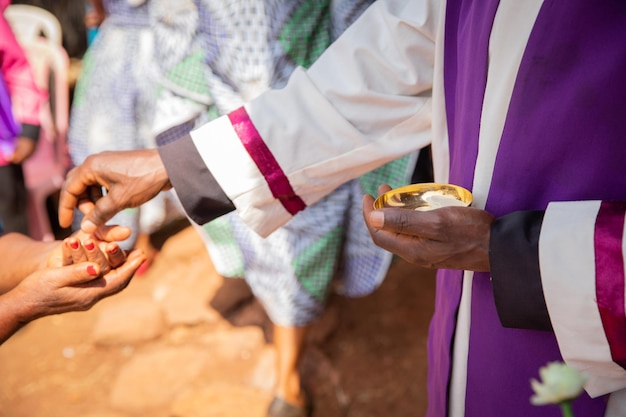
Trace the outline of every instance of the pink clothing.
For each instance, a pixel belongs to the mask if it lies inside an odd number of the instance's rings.
[[[0,0],[0,34],[0,70],[9,91],[11,97],[13,114],[15,118],[22,126],[27,125],[40,126],[40,106],[46,95],[36,85],[33,73],[23,48],[19,44],[10,26],[3,13],[10,1],[6,0]],[[9,156],[0,154],[0,163]]]

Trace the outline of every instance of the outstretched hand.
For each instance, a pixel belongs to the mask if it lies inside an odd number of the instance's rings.
[[[23,321],[27,322],[43,316],[73,311],[80,311],[88,309],[101,299],[117,293],[127,286],[134,273],[146,258],[141,251],[134,251],[129,254],[127,259],[125,255],[112,262],[116,263],[123,259],[122,263],[105,271],[100,267],[100,263],[95,261],[81,262],[55,268],[48,268],[36,271],[28,276],[15,288],[11,292],[13,299],[20,300]]]
[[[85,216],[81,224],[82,230],[87,233],[93,233],[117,213],[126,208],[137,207],[148,201],[164,190],[171,188],[166,170],[156,149],[105,152],[89,156],[82,164],[69,171],[61,191],[59,206],[59,222],[62,227],[69,227],[73,219],[75,207],[79,209]]]
[[[494,218],[490,213],[480,209],[463,207],[445,207],[429,211],[417,211],[399,208],[387,208],[375,210],[373,207],[374,199],[370,194],[363,197],[363,215],[371,236],[375,244],[398,255],[409,262],[428,268],[459,269],[477,271],[490,271],[489,248],[490,231]],[[379,195],[389,190],[390,186],[380,186]]]
[[[31,298],[39,300],[40,311],[32,311],[33,319],[43,315],[88,309],[101,299],[117,293],[126,287],[137,269],[145,259],[145,254],[140,250],[136,250],[127,255],[116,241],[125,240],[131,233],[128,228],[117,226],[103,226],[92,236],[80,231],[63,240],[62,244],[49,255],[46,268],[27,277],[18,287],[25,291],[25,296],[31,293]],[[31,282],[38,282],[39,289],[29,288]]]
[[[99,264],[100,270],[103,274],[108,272],[111,269],[120,266],[126,259],[126,255],[117,242],[125,240],[130,237],[131,231],[129,228],[120,226],[102,226],[93,234],[88,234],[80,230],[64,240],[49,253],[45,267],[56,268],[82,262],[94,262]]]
[[[6,281],[0,297],[0,345],[23,325],[40,317],[65,312],[86,310],[103,298],[116,294],[127,286],[135,272],[146,259],[142,251],[136,250],[127,255],[115,242],[111,242],[101,239],[124,240],[131,232],[126,228],[115,226],[98,229],[99,234],[89,235],[81,231],[61,242],[44,243],[35,241],[17,234],[4,236],[5,246],[12,244],[17,247],[13,254],[23,254],[29,267],[14,269],[3,276]]]

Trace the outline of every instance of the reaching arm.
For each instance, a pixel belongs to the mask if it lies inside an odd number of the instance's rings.
[[[285,88],[267,92],[246,106],[207,124],[192,133],[190,138],[161,150],[161,158],[155,153],[100,154],[88,160],[69,175],[61,197],[60,221],[63,226],[69,224],[74,206],[81,204],[86,216],[82,227],[87,231],[109,219],[116,212],[127,207],[134,207],[152,197],[171,182],[190,215],[199,220],[211,219],[203,212],[216,194],[224,212],[230,210],[232,202],[243,219],[261,235],[266,235],[289,220],[296,212],[317,201],[343,183],[396,158],[430,143],[430,97],[434,60],[434,39],[439,9],[437,2],[408,2],[397,0],[381,0],[368,9],[316,62],[308,71],[297,70]],[[103,185],[109,191],[93,206],[88,187]],[[168,155],[175,147],[184,143],[189,153],[190,170],[185,159]],[[199,189],[205,178],[223,190],[221,195],[211,187]],[[157,183],[149,184],[143,174],[154,175]],[[193,194],[197,195],[189,206],[188,197]],[[130,162],[138,158],[141,163]]]

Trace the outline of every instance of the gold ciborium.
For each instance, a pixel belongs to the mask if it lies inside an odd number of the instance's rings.
[[[426,211],[438,208],[452,206],[468,207],[472,201],[472,196],[471,192],[462,187],[450,184],[436,183],[419,183],[405,186],[391,190],[379,196],[374,203],[374,208],[378,209],[386,207],[390,208],[393,207],[403,208],[421,211]]]

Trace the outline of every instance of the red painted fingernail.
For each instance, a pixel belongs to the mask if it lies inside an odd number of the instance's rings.
[[[78,241],[71,241],[69,244],[71,248],[75,250],[79,248],[79,244]]]
[[[90,241],[86,243],[85,242],[84,246],[87,250],[91,251],[94,250],[95,246],[93,242]]]
[[[119,248],[118,246],[115,246],[111,248],[107,251],[111,254],[116,254],[118,252]]]
[[[98,276],[98,273],[94,265],[89,265],[88,264],[87,269],[88,274],[95,277],[96,276]]]

